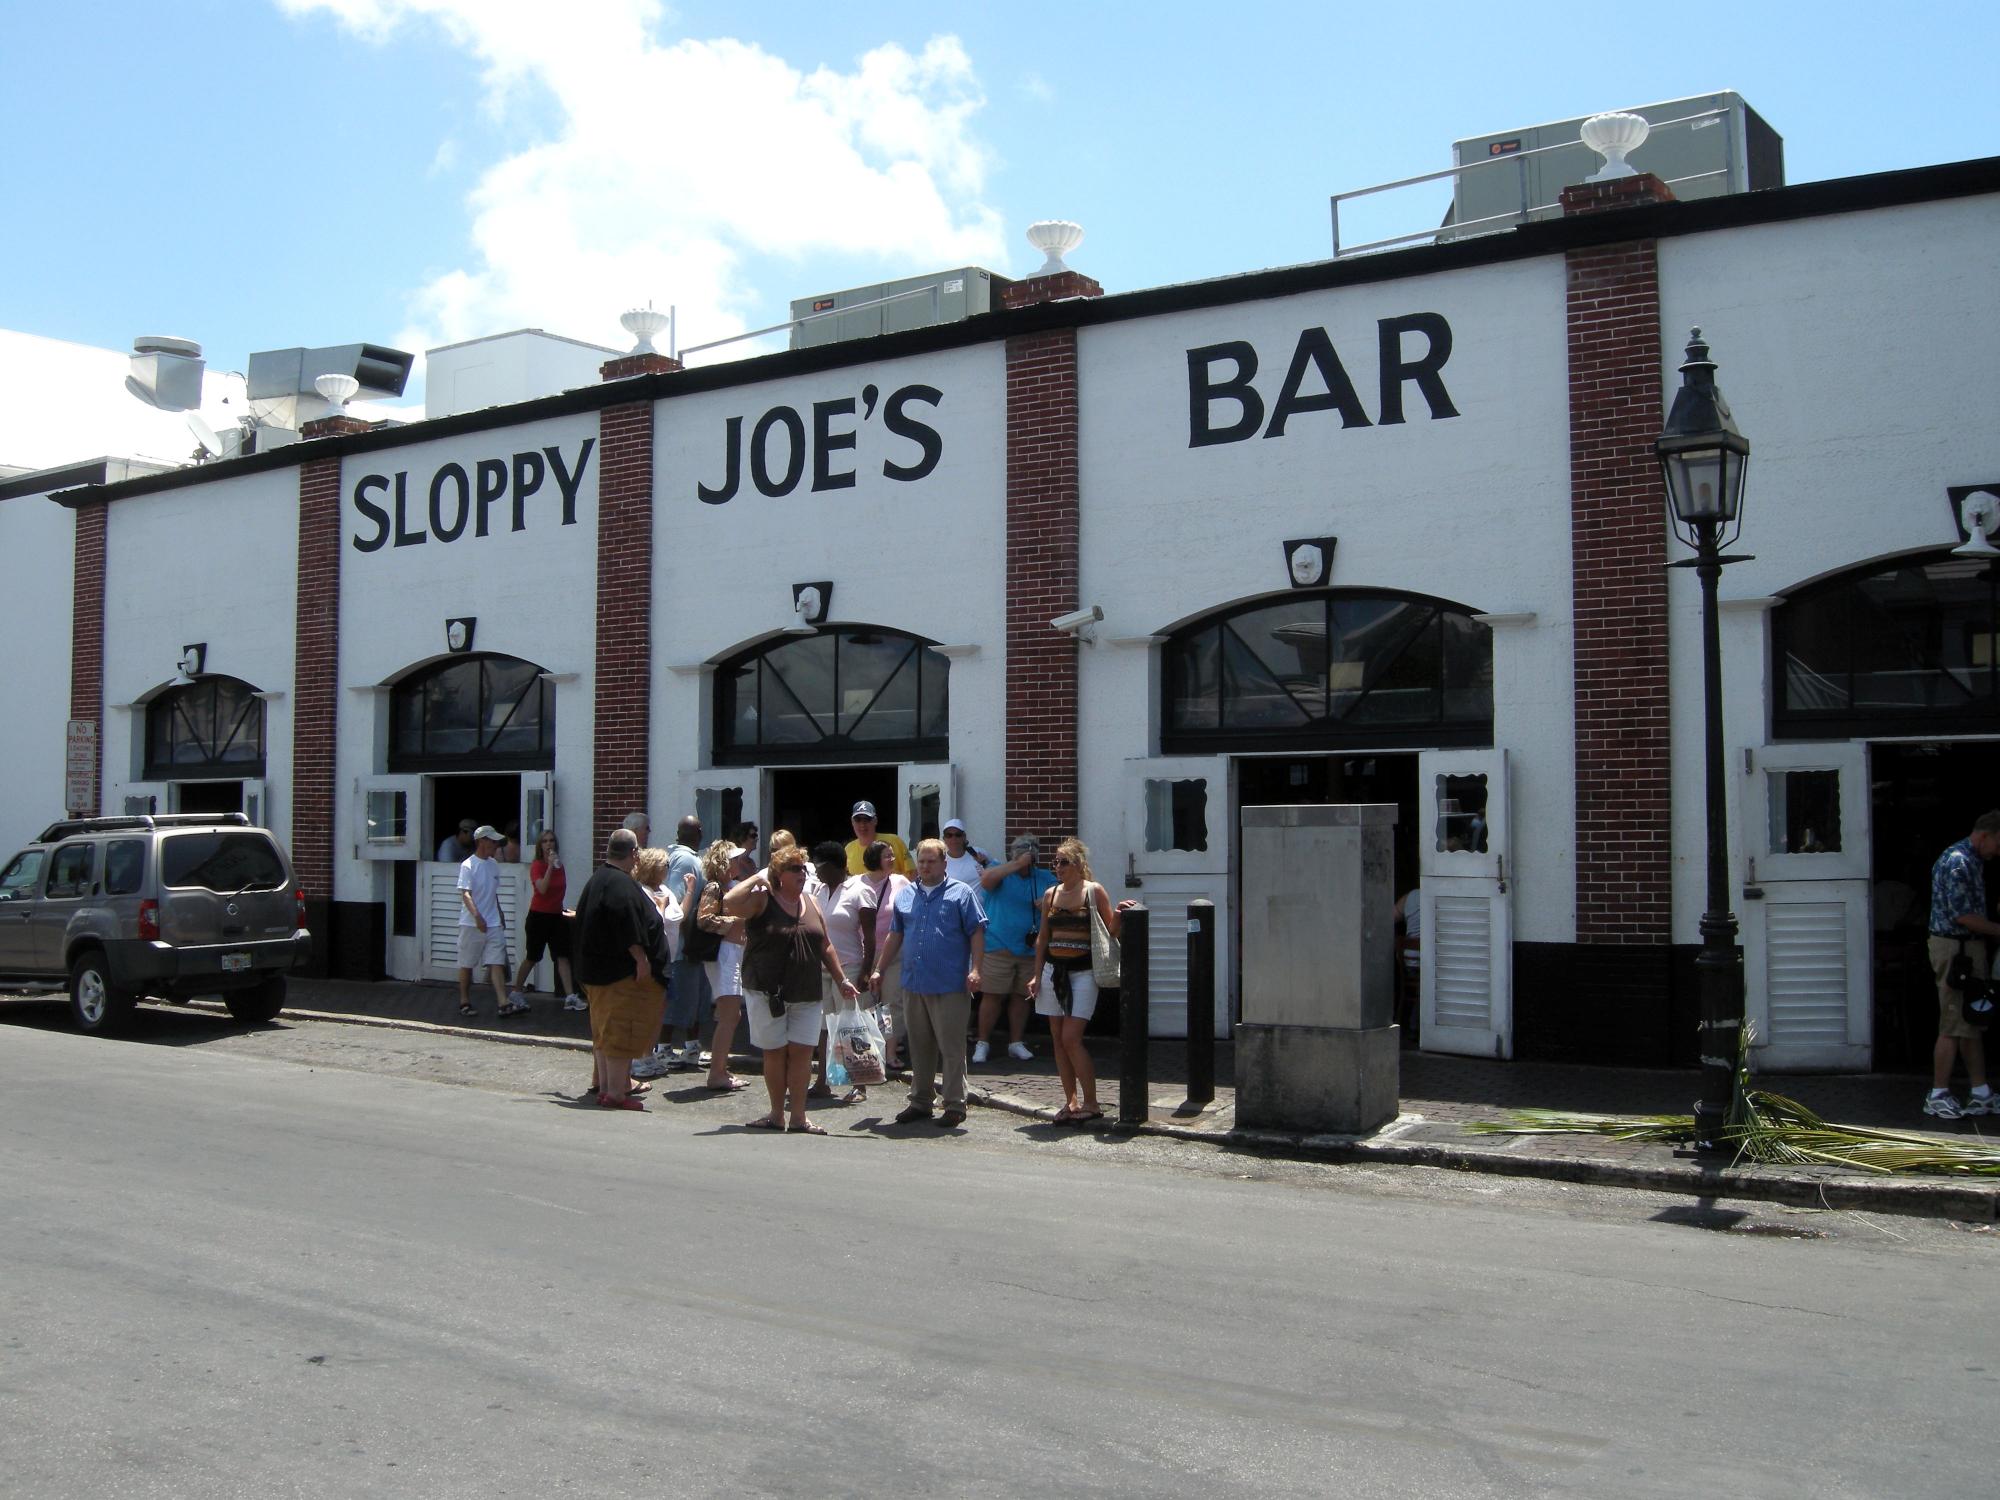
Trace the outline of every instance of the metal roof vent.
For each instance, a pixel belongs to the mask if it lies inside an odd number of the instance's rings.
[[[201,345],[195,341],[169,336],[152,335],[135,338],[125,385],[129,393],[153,408],[166,411],[192,411],[202,406],[205,365]]]

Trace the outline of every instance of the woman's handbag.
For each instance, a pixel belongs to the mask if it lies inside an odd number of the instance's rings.
[[[1118,940],[1112,936],[1103,918],[1097,899],[1097,886],[1086,888],[1085,899],[1090,915],[1091,945],[1091,970],[1094,981],[1101,988],[1114,988],[1120,985],[1121,955]]]

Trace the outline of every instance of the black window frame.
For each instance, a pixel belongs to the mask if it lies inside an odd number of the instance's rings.
[[[1948,549],[1867,562],[1784,593],[1769,617],[1771,734],[1774,740],[1804,741],[2000,734],[2000,562],[1955,557]],[[1967,662],[1967,682],[1958,681],[1944,657],[1953,617],[1933,596],[1933,609],[1891,609],[1865,589],[1871,581],[1936,568],[1984,583],[1984,618],[1961,616],[1955,624],[1970,627],[1963,645],[1984,634],[1988,659],[1982,668]],[[1928,676],[1931,693],[1947,681],[1967,696],[1961,704],[1856,705],[1856,678],[1881,673],[1885,648],[1898,645],[1912,648],[1908,668],[1914,685]],[[1840,666],[1800,663],[1799,671],[1841,701],[1822,707],[1805,707],[1794,702],[1793,638],[1807,630],[1840,632]],[[1863,672],[1864,653],[1879,663]],[[1825,639],[1814,643],[1815,656],[1827,648]]]
[[[266,774],[266,705],[251,683],[221,675],[209,675],[165,690],[146,703],[143,778],[150,781],[262,779]],[[198,706],[203,698],[209,700],[207,719],[218,726],[214,742],[204,741],[197,726]],[[170,755],[173,744],[191,744],[201,752],[197,760],[179,760]],[[227,694],[233,701],[226,728],[222,724],[221,699]],[[159,740],[164,736],[170,752],[164,760],[159,754]],[[230,754],[247,745],[254,748],[254,755]]]
[[[1158,706],[1161,754],[1191,755],[1268,751],[1366,750],[1407,747],[1488,748],[1495,742],[1492,697],[1492,629],[1474,618],[1472,608],[1439,597],[1403,591],[1357,588],[1291,590],[1231,604],[1175,629],[1161,646]],[[1423,609],[1429,614],[1392,654],[1366,662],[1362,687],[1339,714],[1324,713],[1304,723],[1271,727],[1230,723],[1227,711],[1230,673],[1218,665],[1214,673],[1215,728],[1188,728],[1175,725],[1176,653],[1194,651],[1200,638],[1216,631],[1216,662],[1223,661],[1224,636],[1235,620],[1285,605],[1318,604],[1329,636],[1333,629],[1332,611],[1337,604],[1386,603]],[[1404,659],[1423,632],[1437,632],[1437,667],[1432,715],[1351,721],[1393,666]],[[1482,718],[1448,714],[1443,622],[1447,616],[1467,620],[1484,645],[1485,714]],[[1301,713],[1311,714],[1309,706],[1293,697]],[[1240,649],[1256,650],[1238,636]]]
[[[912,633],[878,625],[850,622],[823,625],[810,637],[785,634],[766,639],[719,662],[714,673],[712,759],[716,766],[841,764],[865,760],[939,762],[949,759],[950,702],[949,697],[950,659],[935,650],[937,642]],[[770,720],[763,711],[767,675],[776,673],[778,685],[822,731],[817,740],[740,743],[733,740],[739,672],[753,665],[759,729]],[[855,736],[849,731],[866,720],[907,665],[915,667],[915,716],[920,726],[926,717],[926,690],[937,673],[937,713],[945,727],[943,733],[890,739]],[[841,642],[870,646],[896,641],[906,645],[906,654],[881,681],[867,705],[849,719],[839,710]],[[815,712],[784,678],[782,663],[772,664],[786,649],[829,638],[833,640],[833,729],[824,728]]]
[[[532,662],[499,653],[465,653],[453,655],[409,673],[393,685],[390,694],[390,719],[386,766],[390,773],[466,771],[470,770],[515,771],[553,770],[555,766],[556,694],[543,669]],[[479,741],[468,751],[430,749],[431,727],[425,723],[420,750],[403,750],[404,730],[411,712],[422,714],[430,686],[452,673],[478,670],[474,721]],[[491,749],[492,742],[512,725],[531,694],[537,695],[537,742],[534,751],[504,751]],[[530,668],[529,686],[511,701],[501,722],[489,725],[491,707],[501,700],[490,694],[492,668]],[[463,733],[463,726],[439,726],[437,733]]]

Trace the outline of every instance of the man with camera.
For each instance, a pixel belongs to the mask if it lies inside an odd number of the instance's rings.
[[[1933,1086],[1922,1108],[1925,1114],[1946,1120],[2000,1113],[2000,1105],[1988,1085],[1981,1032],[1965,1014],[1966,989],[1976,985],[1983,990],[1989,974],[1986,938],[2000,936],[2000,924],[1988,918],[1983,863],[2000,854],[2000,811],[1990,811],[1977,818],[1968,837],[1946,849],[1933,866],[1928,954],[1938,987],[1940,1018],[1934,1053]],[[1971,1088],[1967,1101],[1961,1105],[1949,1088],[1955,1062],[1962,1053]],[[1962,953],[1966,961],[1954,975],[1955,962]]]

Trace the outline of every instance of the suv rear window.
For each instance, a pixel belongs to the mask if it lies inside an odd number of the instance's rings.
[[[161,882],[166,887],[201,887],[220,892],[278,888],[286,883],[285,867],[267,836],[252,832],[205,832],[171,835],[161,842]]]

